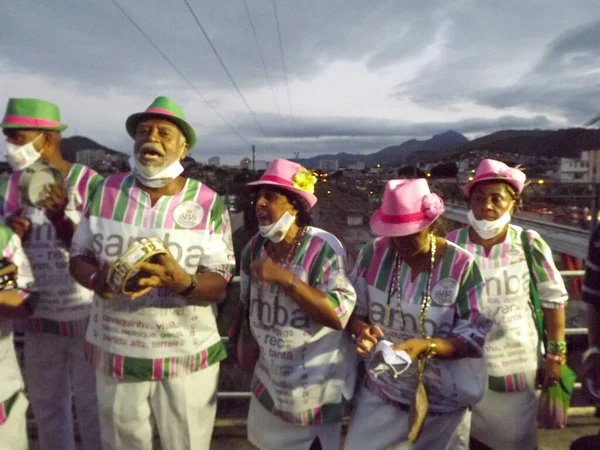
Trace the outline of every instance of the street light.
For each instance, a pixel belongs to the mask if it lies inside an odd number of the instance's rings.
[[[538,179],[537,183],[541,185],[542,184],[544,184],[544,180],[542,179]]]

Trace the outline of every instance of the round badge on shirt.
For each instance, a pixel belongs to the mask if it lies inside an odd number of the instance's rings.
[[[194,228],[202,222],[204,215],[204,210],[199,204],[193,201],[185,201],[174,207],[173,216],[175,223],[183,228],[188,229]]]
[[[458,292],[458,284],[456,280],[452,278],[444,278],[436,283],[431,292],[431,297],[433,302],[441,306],[448,306],[454,303]]]

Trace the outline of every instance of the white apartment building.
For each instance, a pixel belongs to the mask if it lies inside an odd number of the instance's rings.
[[[588,162],[578,158],[560,158],[559,176],[561,182],[585,182],[589,181],[588,174]]]

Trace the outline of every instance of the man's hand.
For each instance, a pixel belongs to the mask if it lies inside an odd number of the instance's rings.
[[[68,201],[67,191],[63,185],[51,184],[45,185],[45,196],[41,201],[41,205],[44,210],[47,217],[50,221],[54,223],[60,220],[64,216],[64,212]]]
[[[111,266],[111,263],[106,262],[101,264],[94,275],[90,288],[96,293],[102,297],[106,299],[110,299],[112,297],[113,293],[111,289],[107,283],[107,276]]]
[[[375,325],[370,325],[366,327],[363,327],[360,334],[356,340],[356,351],[359,357],[363,359],[367,359],[370,355],[371,350],[375,347],[377,343],[379,338],[383,336],[383,333],[380,327]]]
[[[135,267],[146,273],[147,276],[139,279],[137,284],[141,289],[130,296],[133,300],[141,297],[149,292],[154,288],[160,287],[168,289],[177,294],[181,293],[190,286],[191,280],[191,275],[186,272],[178,263],[170,253],[166,255],[162,254],[157,256],[155,262],[141,262]]]
[[[12,215],[7,218],[6,222],[8,226],[12,229],[14,233],[18,235],[23,242],[29,237],[29,233],[31,229],[31,220],[26,217],[21,216],[23,210],[18,210]]]

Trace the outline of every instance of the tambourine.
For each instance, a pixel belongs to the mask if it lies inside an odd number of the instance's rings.
[[[48,167],[33,169],[25,169],[22,174],[19,181],[19,190],[22,202],[28,205],[36,207],[40,207],[42,201],[46,195],[45,186],[51,184],[62,185],[63,179],[61,171],[53,167]]]
[[[16,265],[11,262],[8,258],[0,258],[0,291],[11,290],[17,287],[17,269]]]
[[[157,256],[163,254],[167,254],[167,248],[161,239],[153,237],[144,237],[139,239],[116,261],[112,265],[107,275],[107,283],[114,292],[120,292],[129,295],[139,290],[138,280],[148,276],[148,274],[136,268],[137,264],[143,262],[154,262]]]

